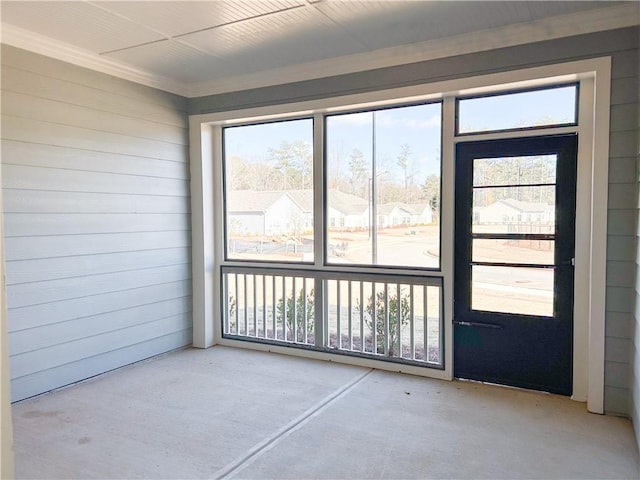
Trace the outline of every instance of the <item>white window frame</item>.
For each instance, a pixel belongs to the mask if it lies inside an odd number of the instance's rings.
[[[575,264],[573,378],[573,400],[587,402],[588,411],[604,413],[604,359],[609,121],[611,73],[611,57],[596,58],[477,76],[471,76],[447,81],[309,101],[190,116],[190,146],[191,180],[193,286],[193,346],[203,348],[223,344],[333,360],[334,361],[386,368],[383,362],[260,344],[223,339],[220,330],[220,268],[224,256],[222,202],[222,167],[221,128],[226,125],[262,120],[294,118],[311,114],[320,123],[323,114],[352,109],[438,99],[443,99],[442,182],[441,202],[441,271],[429,270],[428,275],[443,277],[444,299],[444,371],[417,367],[398,368],[398,364],[391,364],[392,369],[442,379],[453,379],[453,338],[452,334],[454,211],[454,155],[456,143],[494,138],[504,138],[575,132],[579,134],[578,155],[576,227]],[[455,96],[556,84],[580,81],[578,126],[470,135],[455,137]],[[323,235],[325,218],[321,193],[314,199],[315,217],[315,237]],[[314,156],[323,158],[322,129],[314,129]],[[322,182],[322,161],[314,161],[315,182]],[[315,266],[321,267],[322,257],[315,254]],[[383,269],[376,269],[381,273],[391,273]],[[317,249],[322,241],[316,241]]]

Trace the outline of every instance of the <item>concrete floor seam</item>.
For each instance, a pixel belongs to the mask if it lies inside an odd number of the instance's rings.
[[[216,472],[213,477],[217,480],[228,478],[232,475],[239,472],[249,465],[261,454],[269,450],[273,447],[281,440],[300,428],[306,423],[320,413],[330,405],[347,394],[376,369],[369,369],[333,392],[280,429],[271,436],[249,449],[247,453]]]

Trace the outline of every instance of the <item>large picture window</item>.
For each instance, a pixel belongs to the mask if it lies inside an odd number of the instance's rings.
[[[224,159],[226,246],[226,259],[253,260],[287,262],[313,262],[313,256],[313,121],[309,119],[296,120],[228,127],[223,130]]]
[[[327,242],[327,262],[333,264],[374,265],[413,268],[439,268],[440,217],[441,127],[441,103],[428,104],[333,115],[326,117],[326,142]]]

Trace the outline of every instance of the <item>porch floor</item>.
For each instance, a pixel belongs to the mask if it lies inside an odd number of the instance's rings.
[[[333,479],[406,478],[638,478],[638,456],[631,424],[628,419],[589,414],[584,405],[562,397],[466,382],[447,382],[320,361],[218,346],[207,350],[190,349],[155,358],[13,406],[16,478],[329,478]]]

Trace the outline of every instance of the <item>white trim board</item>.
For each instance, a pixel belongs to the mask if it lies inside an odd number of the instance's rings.
[[[80,66],[190,98],[320,78],[460,55],[590,33],[640,25],[639,6],[635,3],[621,5],[558,16],[486,30],[362,53],[231,77],[227,77],[188,84],[135,67],[94,53],[87,50],[4,23],[0,25],[2,43],[10,45]]]
[[[214,219],[215,225],[208,226],[206,234],[215,237],[214,241],[193,240],[194,282],[193,307],[194,317],[194,345],[206,347],[218,342],[223,343],[216,318],[219,306],[211,293],[220,289],[205,287],[203,277],[215,281],[222,259],[222,245],[221,240],[222,222],[214,213],[220,211],[222,202],[219,186],[221,177],[221,151],[210,144],[212,137],[223,125],[244,121],[313,114],[375,104],[445,97],[445,108],[451,109],[453,96],[493,86],[500,89],[581,80],[584,86],[581,102],[580,126],[573,128],[579,135],[576,231],[583,233],[576,238],[576,275],[574,316],[573,399],[587,402],[588,411],[601,414],[604,410],[604,353],[608,174],[607,165],[611,62],[610,56],[421,85],[339,97],[243,110],[189,116],[194,144],[191,149],[192,181],[198,181],[192,188],[192,215],[194,227]],[[445,278],[445,371],[426,369],[420,374],[437,378],[453,378],[451,357],[453,342],[450,323],[452,278],[453,252],[450,248],[442,251],[442,274]],[[452,132],[445,132],[449,148],[443,145],[443,169],[442,209],[452,216],[453,186],[453,143],[480,138],[453,138]],[[454,243],[453,221],[442,222],[442,241],[444,245]],[[290,348],[285,352],[294,355],[309,356],[305,350]],[[534,131],[530,135],[541,135],[544,131]],[[204,269],[202,277],[194,274]]]
[[[35,33],[3,22],[0,26],[0,37],[1,43],[9,45],[42,55],[96,71],[179,95],[186,96],[187,88],[186,84],[144,70],[97,54],[88,50]]]

